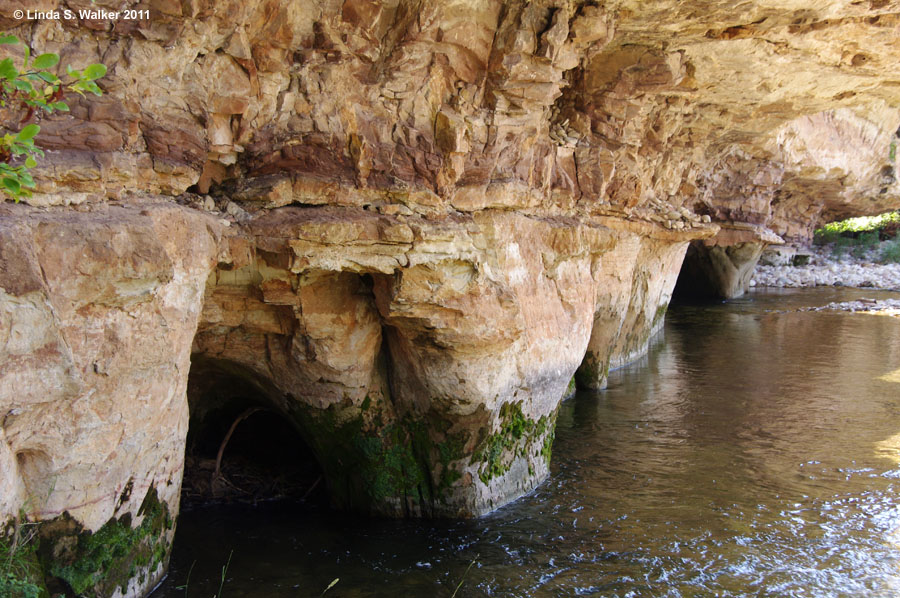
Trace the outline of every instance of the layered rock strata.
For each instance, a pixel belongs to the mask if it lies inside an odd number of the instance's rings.
[[[342,506],[395,515],[470,516],[484,513],[533,488],[547,474],[556,410],[586,352],[601,311],[608,312],[607,293],[619,296],[617,336],[605,346],[595,339],[591,354],[604,364],[640,353],[659,324],[689,236],[647,225],[643,228],[617,220],[529,217],[506,211],[489,210],[437,219],[337,208],[283,209],[249,222],[246,235],[231,239],[231,262],[211,275],[194,355],[263,379],[279,409],[297,421],[324,468],[335,501]]]
[[[321,462],[334,503],[341,507],[396,516],[471,516],[485,513],[529,491],[547,475],[557,408],[586,352],[604,367],[640,352],[659,324],[687,241],[714,228],[685,233],[619,220],[534,217],[494,209],[448,217],[400,216],[353,208],[282,208],[249,221],[241,228],[184,207],[150,201],[78,212],[3,207],[3,368],[3,469],[12,492],[4,493],[4,516],[24,508],[29,517],[42,520],[42,560],[48,583],[81,593],[134,594],[152,586],[164,569],[176,514],[188,421],[186,394],[189,371],[199,387],[223,375],[239,379],[294,422]],[[113,556],[96,556],[104,531],[125,526],[127,547],[107,547]],[[621,312],[610,340],[604,345],[594,331],[609,318],[611,295]],[[111,574],[123,567],[137,573],[124,577]]]
[[[148,19],[91,20],[14,17],[20,3],[0,0],[0,24],[29,43],[34,53],[57,52],[65,65],[107,64],[102,98],[74,98],[70,113],[44,118],[37,143],[46,149],[31,206],[3,206],[0,223],[0,520],[23,511],[42,525],[44,569],[48,582],[77,595],[141,595],[163,571],[172,534],[189,412],[185,392],[191,370],[197,408],[219,379],[237,380],[291,420],[319,457],[336,504],[392,515],[477,515],[525,493],[546,476],[555,410],[574,373],[584,386],[602,388],[608,370],[642,353],[660,324],[688,242],[709,264],[700,278],[725,296],[739,293],[759,248],[775,238],[801,243],[819,220],[897,208],[898,38],[900,3],[893,0],[798,3],[653,0],[464,0],[184,1],[40,0],[33,10],[127,7],[149,11]],[[102,538],[124,539],[113,551]]]

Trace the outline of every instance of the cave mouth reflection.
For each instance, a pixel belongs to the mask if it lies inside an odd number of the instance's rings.
[[[182,491],[182,504],[187,509],[216,504],[252,504],[279,500],[328,502],[322,471],[314,454],[293,422],[279,409],[267,384],[233,364],[195,357],[189,379],[188,390],[190,416],[185,455],[185,467]]]

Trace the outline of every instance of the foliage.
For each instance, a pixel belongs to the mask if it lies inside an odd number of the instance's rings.
[[[882,263],[900,263],[900,235],[891,241],[884,243],[882,246],[879,259]]]
[[[124,593],[130,580],[144,571],[153,573],[164,559],[168,546],[166,532],[174,527],[174,520],[170,517],[168,506],[160,501],[155,488],[151,486],[138,511],[138,516],[144,517],[138,527],[132,527],[132,517],[128,513],[118,519],[112,518],[97,531],[80,533],[75,540],[73,559],[52,558],[48,564],[50,573],[63,581],[79,596],[89,592],[111,596],[118,586]]]
[[[39,570],[36,563],[37,531],[33,524],[25,522],[24,515],[12,523],[8,534],[0,537],[0,596],[7,598],[40,598],[44,593],[40,583]]]
[[[335,579],[330,582],[330,583],[321,594],[322,596],[337,584],[340,580],[340,578],[335,578]]]
[[[855,241],[855,244],[851,250],[851,255],[856,258],[864,258],[868,252],[878,246],[879,242],[879,233],[876,231],[869,231],[859,234]]]
[[[11,56],[0,60],[0,125],[4,133],[0,138],[0,191],[17,201],[21,198],[30,196],[35,184],[29,170],[37,165],[36,158],[44,155],[33,141],[41,128],[30,120],[38,120],[43,113],[66,112],[70,109],[63,99],[66,92],[73,92],[83,96],[88,92],[98,96],[103,93],[95,81],[106,74],[106,67],[102,64],[91,64],[81,71],[66,66],[66,81],[49,70],[58,65],[60,58],[56,53],[46,53],[32,57],[29,47],[13,35],[1,35],[0,45],[11,46],[22,45],[22,60],[20,65]]]
[[[895,228],[900,225],[900,211],[892,211],[877,216],[852,218],[827,224],[814,232],[814,242],[819,245],[837,242],[841,237],[854,238],[859,237],[862,233],[876,232],[880,233],[885,230]]]
[[[837,236],[832,245],[832,256],[836,258],[843,257],[848,251],[853,243],[853,239],[849,237]]]

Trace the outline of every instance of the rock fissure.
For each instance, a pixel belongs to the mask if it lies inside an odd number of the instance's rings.
[[[178,511],[185,446],[211,408],[266,406],[284,416],[264,424],[294,431],[309,445],[336,506],[392,516],[477,516],[525,494],[547,476],[557,407],[575,379],[582,388],[603,388],[610,370],[640,356],[660,329],[676,281],[729,298],[742,293],[763,246],[805,242],[820,221],[885,211],[900,206],[896,144],[900,103],[893,75],[900,8],[894,0],[865,3],[824,2],[799,10],[757,1],[687,3],[674,0],[494,0],[455,2],[356,0],[332,3],[195,1],[153,4],[148,21],[87,22],[17,19],[0,2],[0,22],[38,52],[56,52],[75,66],[101,61],[108,66],[103,97],[73,100],[70,113],[43,118],[37,143],[48,151],[34,174],[38,185],[29,205],[0,205],[0,518],[68,513],[71,528],[100,539],[111,520],[124,538],[140,527],[140,489],[150,487],[173,518]],[[160,562],[127,551],[115,576],[68,575],[86,595],[143,595],[168,556],[167,542]]]

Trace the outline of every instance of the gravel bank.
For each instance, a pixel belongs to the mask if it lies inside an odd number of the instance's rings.
[[[900,290],[900,264],[882,264],[874,263],[877,253],[871,252],[860,259],[847,254],[839,258],[834,257],[829,247],[811,249],[809,263],[803,266],[781,265],[758,265],[750,283],[750,287],[777,287],[782,288],[824,286],[843,286],[865,288]]]

